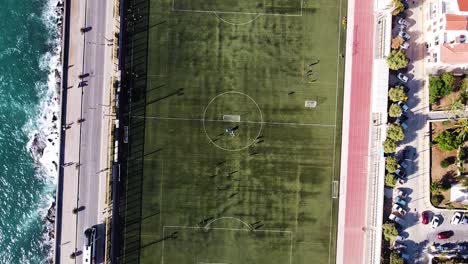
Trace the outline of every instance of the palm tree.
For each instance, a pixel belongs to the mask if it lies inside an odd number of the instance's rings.
[[[455,128],[454,132],[458,135],[456,136],[464,142],[468,134],[468,119],[466,118],[461,118],[456,121]]]
[[[448,114],[448,119],[453,120],[451,119],[463,118],[465,117],[464,106],[464,105],[460,99],[454,100],[452,99],[449,107]]]

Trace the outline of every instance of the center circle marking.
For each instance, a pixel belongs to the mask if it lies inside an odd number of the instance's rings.
[[[219,94],[210,100],[210,101],[204,110],[202,121],[203,125],[204,132],[206,136],[210,142],[211,143],[218,148],[227,151],[240,151],[245,149],[251,146],[261,134],[261,132],[263,128],[263,119],[262,112],[256,101],[248,95],[244,93],[237,91],[230,91]],[[258,110],[258,112],[260,116],[260,127],[257,134],[247,145],[240,148],[231,148],[233,149],[223,147],[216,143],[208,134],[205,123],[206,123],[206,117],[207,111],[212,103],[218,98],[224,95],[228,95],[229,94],[235,94],[242,95],[246,97],[251,101],[252,101]],[[223,119],[219,121],[223,122]],[[214,121],[212,122],[216,122],[218,121]],[[241,122],[238,123],[242,123],[242,120]]]

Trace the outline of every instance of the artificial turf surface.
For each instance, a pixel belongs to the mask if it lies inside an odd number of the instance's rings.
[[[343,61],[339,54],[343,48],[344,35],[340,20],[345,4],[335,0],[308,1],[292,0],[265,1],[229,0],[220,1],[150,0],[148,70],[145,115],[134,114],[132,118],[145,120],[140,243],[140,263],[160,263],[173,264],[196,263],[262,264],[273,263],[333,263],[335,254],[337,200],[332,199],[332,182],[339,177],[342,81]],[[223,115],[240,116],[240,123],[223,120]],[[306,100],[317,101],[317,108],[304,107]],[[232,129],[232,135],[225,130]]]

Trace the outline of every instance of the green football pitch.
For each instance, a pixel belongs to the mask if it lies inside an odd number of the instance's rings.
[[[148,54],[144,112],[130,112],[132,120],[144,120],[144,138],[142,162],[141,225],[135,234],[140,237],[139,263],[188,264],[283,264],[334,263],[338,201],[337,197],[341,138],[341,119],[344,58],[344,30],[341,22],[345,12],[345,1],[337,0],[150,0],[149,8]]]

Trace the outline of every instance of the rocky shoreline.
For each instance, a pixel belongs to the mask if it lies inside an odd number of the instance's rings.
[[[49,88],[54,90],[49,94],[42,108],[49,110],[42,112],[41,117],[38,121],[42,125],[40,129],[34,133],[29,145],[29,149],[34,161],[35,167],[37,171],[43,171],[45,175],[54,175],[58,179],[59,164],[58,164],[60,137],[60,109],[61,73],[62,69],[61,60],[61,49],[63,27],[64,11],[64,0],[58,0],[52,4],[54,5],[53,10],[48,9],[49,13],[47,14],[53,23],[53,41],[51,41],[50,52],[51,56],[58,60],[51,59],[49,70]],[[44,225],[44,236],[45,254],[47,258],[46,263],[54,263],[55,228],[56,214],[55,194],[46,215],[43,219]]]

